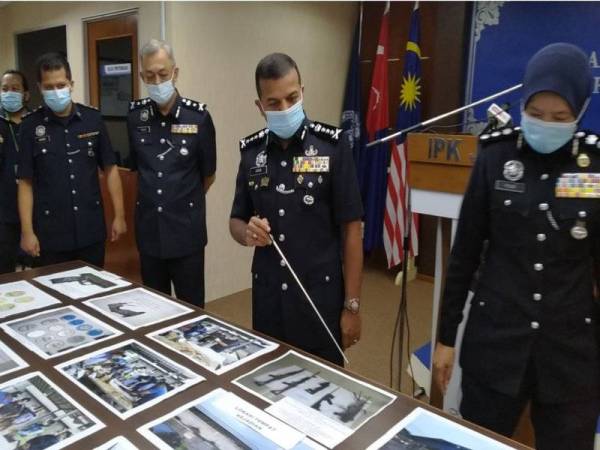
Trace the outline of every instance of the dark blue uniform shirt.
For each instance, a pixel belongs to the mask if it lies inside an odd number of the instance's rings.
[[[0,223],[9,224],[16,224],[19,222],[17,206],[17,192],[16,173],[18,158],[18,153],[16,143],[16,139],[18,135],[18,125],[11,122],[0,115]]]
[[[248,221],[254,214],[268,219],[275,239],[300,278],[333,332],[339,338],[339,321],[344,299],[344,290],[342,268],[342,224],[361,219],[363,212],[354,163],[347,134],[342,134],[342,130],[322,123],[305,120],[284,151],[277,136],[265,129],[240,141],[241,156],[231,217]],[[272,246],[255,249],[252,268],[253,276],[253,328],[312,351],[327,346],[329,338],[276,251]]]
[[[138,170],[138,197],[135,216],[137,245],[140,253],[159,258],[178,258],[202,250],[207,242],[206,219],[206,204],[203,180],[216,172],[216,153],[215,130],[211,117],[204,104],[178,96],[172,110],[164,117],[150,98],[132,102],[128,122],[132,167]]]
[[[461,366],[466,373],[496,391],[516,397],[530,368],[535,375],[535,389],[537,401],[564,402],[597,394],[600,384],[600,334],[598,301],[594,298],[593,287],[597,283],[600,258],[600,153],[598,136],[578,132],[573,142],[549,155],[541,155],[530,149],[517,130],[507,129],[490,136],[482,136],[484,145],[478,155],[463,202],[446,278],[439,339],[445,345],[454,346],[457,327],[462,318],[462,312],[475,272],[479,273],[461,351]],[[583,188],[595,198],[570,197],[586,179],[592,182]]]
[[[116,158],[99,111],[94,108],[74,103],[72,114],[66,118],[58,118],[48,107],[41,107],[24,118],[21,127],[18,178],[32,179],[34,199],[33,224],[42,249],[55,252],[71,251],[99,243],[107,237],[98,173],[98,168],[103,169],[116,164]]]

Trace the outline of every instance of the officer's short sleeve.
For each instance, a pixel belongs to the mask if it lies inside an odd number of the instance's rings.
[[[247,222],[253,216],[254,208],[247,186],[246,178],[241,160],[240,162],[236,179],[236,186],[234,199],[230,216],[232,218],[237,218]]]
[[[332,179],[334,217],[337,224],[345,223],[361,219],[364,213],[362,203],[355,166],[354,160],[347,132],[342,135],[338,146],[338,150],[333,168]]]
[[[135,126],[132,119],[132,114],[130,113],[127,118],[127,127],[129,147],[129,162],[128,166],[131,170],[136,171],[137,169],[137,153],[134,138],[134,134]]]
[[[22,179],[29,179],[33,178],[34,170],[33,152],[34,142],[34,135],[32,127],[27,119],[22,123],[18,141],[19,148],[18,161],[17,178]]]
[[[99,145],[98,149],[97,156],[98,165],[102,168],[107,168],[108,166],[115,165],[117,162],[116,156],[111,143],[104,121],[101,118],[99,121]]]
[[[201,167],[202,177],[205,178],[209,177],[215,174],[216,170],[216,144],[215,129],[210,113],[206,112],[205,118],[199,128],[199,138],[201,153]]]

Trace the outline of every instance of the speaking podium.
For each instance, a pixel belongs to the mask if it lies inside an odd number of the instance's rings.
[[[432,370],[433,352],[437,338],[437,332],[443,281],[445,277],[445,262],[453,241],[463,197],[478,150],[478,137],[467,134],[408,133],[407,146],[409,165],[408,183],[410,187],[412,212],[436,217],[435,267],[430,359]],[[423,386],[429,394],[431,404],[440,408],[453,409],[459,399],[449,398],[445,401],[441,393],[429,377],[429,386]],[[451,230],[450,245],[443,246],[442,218],[451,219]],[[452,393],[449,386],[448,397],[458,396],[457,392]]]

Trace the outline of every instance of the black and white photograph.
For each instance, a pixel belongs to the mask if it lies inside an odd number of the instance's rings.
[[[266,410],[285,422],[296,426],[297,422],[308,427],[300,429],[318,441],[330,447],[334,446],[370,419],[378,414],[396,398],[396,396],[367,383],[355,379],[319,362],[303,356],[292,350],[284,355],[234,380],[235,384],[273,405]],[[330,437],[337,433],[337,440]]]
[[[18,314],[43,308],[53,305],[59,305],[60,301],[25,281],[17,281],[8,283],[0,284],[0,319]]]
[[[104,427],[102,423],[38,371],[4,383],[0,387],[0,448],[4,450],[53,450],[62,448]]]
[[[94,448],[94,450],[140,450],[123,436],[118,436],[104,444],[98,447]]]
[[[79,299],[106,293],[115,289],[129,286],[131,283],[116,275],[105,271],[100,271],[90,267],[83,267],[34,278],[34,280],[42,285],[60,293],[72,299]]]
[[[192,309],[142,288],[137,288],[107,296],[86,300],[85,304],[105,315],[111,319],[131,329],[136,329],[172,319],[193,312]]]
[[[11,320],[1,325],[4,331],[23,345],[45,359],[56,357],[122,334],[121,332],[73,306],[65,307],[42,312],[20,319]]]
[[[259,356],[278,348],[278,344],[267,340],[208,316],[201,316],[149,334],[148,337],[177,352],[205,368],[217,374],[221,374]]]
[[[511,450],[512,448],[472,430],[422,408],[417,408],[409,414],[374,443],[368,447],[368,450],[376,450],[380,449],[391,450],[478,450],[482,449],[491,450]]]
[[[182,406],[171,413],[141,427],[138,431],[153,444],[161,450],[273,450],[277,449],[304,450],[322,448],[310,441],[301,433],[234,394],[219,388]]]
[[[161,401],[178,393],[203,380],[204,378],[173,362],[146,346],[134,340],[128,340],[56,366],[66,377],[85,390],[121,419],[125,419],[156,404]]]
[[[0,376],[3,376],[26,367],[28,367],[27,363],[23,360],[6,345],[0,341]]]

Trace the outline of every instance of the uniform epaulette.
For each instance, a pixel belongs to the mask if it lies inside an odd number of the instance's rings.
[[[35,109],[28,112],[21,117],[21,120],[23,120],[33,117],[34,113],[35,113],[42,110],[43,108],[44,107],[40,105]]]
[[[495,142],[508,140],[512,139],[516,139],[520,133],[521,127],[507,127],[497,130],[490,133],[485,133],[479,136],[479,139],[482,145],[486,145]]]
[[[78,106],[79,106],[90,109],[97,111],[99,111],[99,108],[96,107],[92,105],[82,104],[78,104]]]
[[[151,98],[144,98],[134,101],[130,102],[130,106],[129,110],[132,111],[136,109],[144,107],[151,102]]]
[[[319,122],[311,122],[309,126],[310,131],[317,136],[324,137],[336,143],[341,138],[341,134],[343,130],[334,126]]]
[[[578,140],[580,145],[587,149],[593,149],[596,151],[600,151],[600,135],[596,134],[592,132],[583,131],[579,131],[575,133],[574,138]]]
[[[268,135],[269,131],[268,128],[265,128],[240,140],[240,150],[242,150],[253,146],[259,143],[264,141]]]
[[[194,101],[194,100],[183,98],[181,98],[181,105],[182,105],[189,109],[194,110],[201,111],[205,111],[207,106],[206,104]]]

